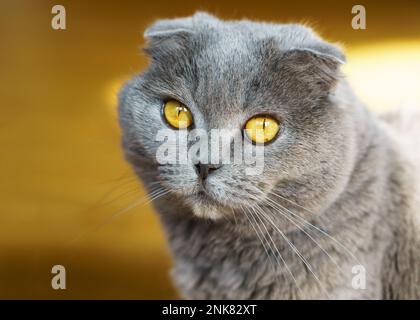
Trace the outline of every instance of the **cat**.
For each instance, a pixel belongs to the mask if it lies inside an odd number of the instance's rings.
[[[119,116],[125,156],[148,191],[164,228],[174,261],[172,276],[181,296],[190,299],[420,299],[420,255],[418,199],[420,175],[415,149],[420,116],[409,117],[404,125],[400,113],[379,116],[371,114],[355,95],[339,68],[346,60],[341,48],[325,41],[309,28],[298,24],[278,24],[254,22],[249,20],[225,21],[207,13],[199,12],[190,17],[157,21],[144,32],[149,45],[144,50],[150,58],[149,68],[125,84],[119,95]],[[211,163],[207,165],[194,163],[162,164],[156,160],[156,153],[162,142],[155,141],[158,131],[169,127],[163,116],[168,101],[187,108],[196,128],[241,130],[250,118],[260,115],[275,119],[281,129],[270,143],[255,146],[264,149],[264,168],[260,175],[245,174],[248,164]]]

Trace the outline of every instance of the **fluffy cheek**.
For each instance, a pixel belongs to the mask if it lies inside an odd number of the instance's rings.
[[[194,170],[191,166],[185,165],[161,165],[158,170],[159,174],[158,177],[162,184],[173,192],[182,195],[187,195],[197,191],[197,176]]]
[[[211,194],[213,198],[222,204],[229,207],[238,208],[242,206],[251,206],[255,204],[255,202],[263,200],[268,195],[274,184],[270,182],[267,176],[263,173],[256,175],[245,175],[243,169],[241,170],[228,170],[231,172],[222,172],[207,180],[207,189]]]

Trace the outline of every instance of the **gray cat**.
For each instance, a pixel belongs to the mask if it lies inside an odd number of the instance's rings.
[[[415,141],[420,135],[418,114],[405,118],[398,113],[374,117],[353,94],[339,68],[346,59],[339,48],[324,41],[308,28],[300,25],[260,23],[249,21],[224,21],[205,13],[198,13],[191,17],[157,21],[144,33],[149,43],[145,50],[151,59],[149,68],[126,84],[120,94],[119,112],[126,157],[150,193],[165,229],[174,261],[173,278],[182,296],[193,299],[420,299],[420,217],[417,197],[420,179]],[[156,141],[157,131],[173,127],[164,107],[178,105],[176,117],[183,111],[188,125],[208,131],[215,128],[241,131],[248,120],[259,115],[270,120],[262,120],[264,127],[274,121],[280,129],[267,144],[257,144],[255,148],[264,148],[264,171],[258,175],[247,175],[244,169],[251,164],[193,162],[163,165],[155,159],[161,142]]]

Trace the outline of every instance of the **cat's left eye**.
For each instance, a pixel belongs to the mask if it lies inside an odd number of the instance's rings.
[[[256,116],[248,120],[245,126],[245,131],[249,139],[258,144],[262,144],[270,142],[276,138],[280,129],[280,125],[278,121],[272,117],[268,116],[260,115],[262,116]]]

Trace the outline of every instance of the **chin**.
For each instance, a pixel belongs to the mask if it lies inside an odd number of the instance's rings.
[[[223,217],[230,214],[232,210],[221,204],[202,191],[188,196],[187,201],[190,205],[192,209],[194,215],[199,218],[213,220],[218,220]]]
[[[223,214],[221,214],[219,208],[218,208],[214,206],[205,206],[198,204],[193,204],[192,206],[192,210],[194,215],[200,218],[212,220],[218,220],[223,217]]]

